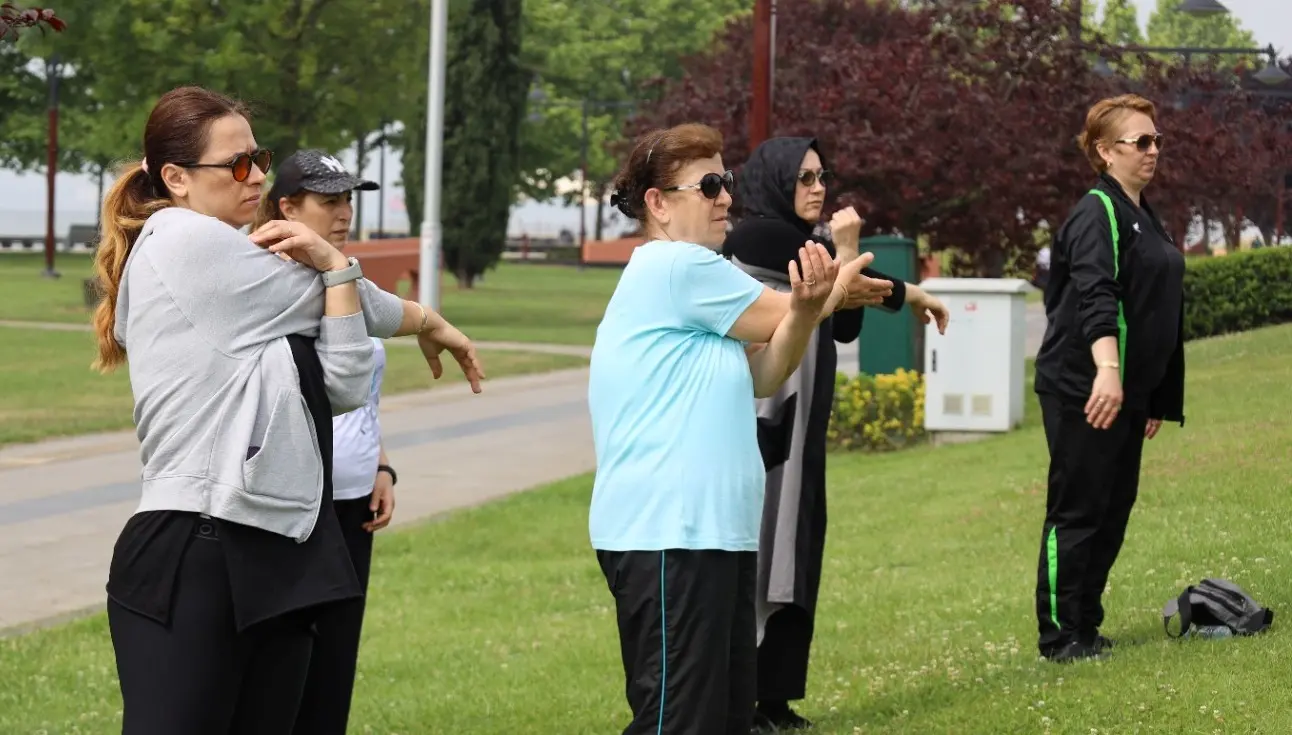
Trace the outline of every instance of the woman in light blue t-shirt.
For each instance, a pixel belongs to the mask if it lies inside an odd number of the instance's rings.
[[[748,735],[753,723],[757,658],[755,616],[756,559],[765,477],[756,437],[755,397],[772,396],[797,366],[816,327],[837,308],[858,306],[891,289],[891,283],[861,276],[860,270],[874,258],[867,253],[841,268],[820,244],[808,241],[786,267],[792,286],[787,294],[766,287],[717,254],[726,234],[733,176],[721,163],[722,136],[708,127],[691,123],[642,136],[616,181],[615,206],[640,222],[649,241],[635,250],[600,323],[592,356],[589,401],[598,466],[588,524],[592,543],[615,600],[628,699],[634,715],[624,734]]]

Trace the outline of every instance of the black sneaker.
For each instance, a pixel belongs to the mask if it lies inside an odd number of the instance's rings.
[[[759,703],[757,713],[759,723],[765,721],[775,728],[769,732],[785,732],[795,730],[804,730],[812,727],[812,723],[808,720],[795,712],[785,702]]]
[[[1074,640],[1048,658],[1054,663],[1069,663],[1081,660],[1102,658],[1104,654],[1093,645]]]
[[[776,735],[779,731],[775,724],[765,715],[760,712],[756,712],[754,725],[751,731],[751,735]]]
[[[1093,643],[1093,647],[1097,652],[1102,653],[1110,651],[1115,647],[1115,641],[1106,637],[1103,635],[1096,635]]]

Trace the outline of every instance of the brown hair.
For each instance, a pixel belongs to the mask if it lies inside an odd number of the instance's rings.
[[[1090,108],[1087,114],[1085,126],[1078,139],[1078,144],[1097,173],[1103,173],[1108,166],[1098,153],[1097,144],[1101,141],[1107,143],[1117,127],[1131,113],[1138,112],[1147,116],[1156,123],[1156,112],[1154,104],[1143,97],[1133,94],[1126,94],[1120,96],[1103,99]]]
[[[275,220],[282,220],[286,219],[279,204],[279,198],[286,198],[295,205],[299,206],[304,200],[308,192],[303,190],[290,196],[274,198],[271,191],[267,191],[260,201],[251,229],[253,232],[269,222]]]
[[[98,345],[98,356],[91,367],[104,373],[109,373],[125,361],[125,350],[116,340],[114,332],[118,293],[127,258],[147,219],[157,211],[173,205],[169,191],[161,177],[161,168],[167,163],[197,162],[205,150],[210,127],[216,120],[231,115],[249,116],[243,104],[225,96],[199,87],[189,86],[173,89],[158,100],[147,121],[144,133],[144,162],[128,164],[106,194],[102,207],[101,231],[95,259],[95,266],[102,297],[92,319]]]
[[[709,158],[722,152],[723,140],[721,134],[711,126],[695,123],[689,123],[662,130],[651,131],[638,138],[624,167],[615,178],[611,203],[628,217],[644,222],[646,217],[645,193],[652,188],[663,188],[674,184],[676,174],[687,164],[698,159]]]

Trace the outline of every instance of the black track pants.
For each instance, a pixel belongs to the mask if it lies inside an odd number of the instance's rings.
[[[1104,618],[1101,598],[1111,569],[1121,549],[1130,514],[1137,495],[1146,418],[1141,412],[1122,412],[1109,429],[1095,430],[1086,421],[1083,404],[1071,403],[1054,396],[1042,395],[1040,400],[1050,457],[1046,514],[1039,557],[1036,603],[1041,654],[1051,655],[1073,640],[1092,642]]]
[[[623,735],[748,735],[753,724],[757,683],[757,640],[755,602],[757,567],[756,552],[670,550],[658,551],[596,552],[615,601],[626,684],[626,696],[634,716]]]

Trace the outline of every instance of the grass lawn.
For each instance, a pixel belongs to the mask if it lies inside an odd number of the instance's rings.
[[[87,332],[49,331],[0,327],[0,381],[4,399],[0,404],[0,444],[29,441],[49,437],[132,427],[132,401],[126,369],[104,377],[88,368],[94,356],[93,336]],[[411,347],[393,346],[387,349],[388,365],[384,381],[385,395],[429,388],[464,379],[454,363],[447,364],[441,381],[434,381],[419,351]],[[585,365],[586,358],[530,352],[483,350],[481,356],[490,379]]]
[[[580,271],[572,267],[502,263],[472,290],[459,290],[451,277],[444,278],[443,309],[446,316],[475,340],[534,342],[592,345],[598,323],[620,275],[619,269],[590,268]],[[89,255],[58,255],[55,266],[64,276],[53,281],[42,278],[43,256],[34,254],[0,256],[0,281],[6,285],[0,295],[0,320],[87,322],[91,312],[83,306],[82,280],[93,274]]]
[[[831,466],[831,529],[809,694],[801,708],[822,734],[885,733],[996,735],[1011,733],[1292,733],[1291,675],[1286,667],[1292,648],[1281,621],[1292,603],[1292,537],[1286,500],[1292,468],[1292,329],[1291,325],[1194,343],[1189,350],[1188,429],[1169,426],[1147,447],[1140,501],[1107,595],[1106,633],[1121,641],[1112,659],[1062,667],[1036,658],[1033,598],[1044,495],[1045,452],[1034,406],[1025,429],[985,442],[875,456],[834,456]],[[388,734],[611,733],[622,727],[625,711],[612,602],[585,539],[590,478],[578,477],[417,528],[379,535],[351,732]],[[105,618],[98,616],[0,643],[0,733],[107,733],[119,731],[120,706]],[[1211,575],[1231,578],[1280,614],[1272,631],[1257,639],[1178,643],[1164,639],[1160,607],[1189,583]]]

